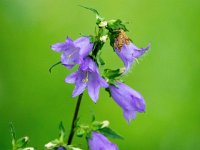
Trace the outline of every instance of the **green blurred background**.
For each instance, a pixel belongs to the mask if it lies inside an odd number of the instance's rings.
[[[80,33],[87,34],[93,34],[95,23],[95,17],[92,13],[77,6],[79,4],[95,8],[107,19],[121,19],[129,22],[128,28],[131,32],[127,33],[138,47],[145,47],[150,41],[151,45],[151,50],[139,60],[140,64],[135,64],[132,72],[124,78],[127,84],[141,93],[145,98],[147,105],[146,113],[137,115],[137,118],[128,125],[122,115],[122,111],[103,89],[101,91],[98,103],[95,105],[85,93],[81,107],[80,114],[82,122],[88,122],[91,118],[91,112],[95,112],[98,120],[110,120],[111,126],[125,137],[125,140],[111,140],[118,144],[121,150],[200,150],[200,101],[199,97],[200,73],[200,52],[199,48],[200,22],[200,0],[100,0],[29,0],[0,0],[0,74],[0,150],[9,150],[11,145],[11,139],[8,126],[10,121],[14,123],[18,137],[28,135],[30,138],[30,145],[36,147],[41,150],[44,144],[57,137],[59,121],[63,121],[67,132],[69,131],[76,100],[71,98],[71,94],[74,86],[64,83],[64,78],[75,69],[71,70],[67,70],[63,66],[59,66],[54,69],[52,74],[48,73],[48,68],[60,59],[60,54],[54,52],[50,49],[50,45],[59,42],[64,41],[68,35],[75,39],[80,36]],[[121,61],[107,43],[103,55],[107,63],[108,67],[115,68],[123,65]],[[86,148],[86,141],[75,138],[74,143],[80,143],[81,147]]]

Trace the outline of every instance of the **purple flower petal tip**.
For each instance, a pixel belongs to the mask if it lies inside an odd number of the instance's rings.
[[[92,136],[88,141],[88,143],[90,150],[118,150],[118,146],[116,144],[112,143],[103,135],[97,132],[92,132]]]
[[[88,55],[93,48],[93,43],[90,42],[90,37],[86,37],[84,36],[79,38],[74,41],[69,37],[67,37],[66,41],[61,43],[57,43],[51,46],[51,49],[58,52],[62,52],[61,59],[62,64],[66,66],[67,68],[71,69],[74,65],[79,64],[80,64],[83,59]]]
[[[120,82],[117,82],[117,87],[113,85],[110,85],[109,87],[111,94],[111,95],[114,100],[123,110],[125,119],[129,122],[134,119],[135,119],[137,111],[138,112],[144,112],[145,110],[145,103],[144,98],[141,96],[142,95],[128,86]]]

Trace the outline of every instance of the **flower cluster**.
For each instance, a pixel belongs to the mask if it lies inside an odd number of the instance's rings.
[[[82,93],[88,88],[88,93],[93,102],[97,103],[99,96],[99,92],[100,88],[105,88],[105,90],[109,92],[110,95],[114,100],[123,110],[124,117],[128,123],[135,118],[137,112],[145,112],[145,102],[143,96],[139,93],[127,85],[123,83],[122,78],[125,74],[129,73],[129,71],[136,60],[144,54],[150,47],[150,45],[144,48],[139,48],[133,44],[132,40],[128,37],[126,32],[128,31],[124,23],[120,19],[114,20],[108,20],[108,21],[101,17],[97,11],[91,8],[83,7],[92,11],[96,14],[96,24],[98,27],[98,33],[95,33],[95,35],[86,36],[82,36],[75,40],[73,40],[68,36],[65,42],[57,43],[51,46],[52,50],[56,51],[61,53],[61,58],[60,62],[64,66],[69,69],[73,68],[76,65],[78,65],[78,69],[74,72],[69,75],[65,78],[65,82],[71,84],[75,84],[75,87],[72,93],[72,98],[81,95],[82,98]],[[72,127],[72,138],[74,133],[79,137],[86,136],[90,150],[118,150],[117,145],[109,141],[107,137],[123,138],[115,133],[112,129],[108,128],[109,123],[108,121],[100,122],[93,120],[91,125],[82,125],[76,122]],[[104,68],[105,62],[101,57],[102,49],[104,45],[108,40],[109,39],[111,47],[118,56],[123,61],[124,67],[112,70],[113,69]],[[63,137],[59,137],[61,138],[50,142],[44,146],[48,149],[64,150],[65,148],[70,149],[78,150],[80,148],[69,147],[72,145],[66,145],[63,141]]]
[[[145,112],[145,102],[142,96],[136,91],[131,88],[120,81],[123,75],[127,74],[134,62],[141,56],[149,49],[150,45],[145,48],[139,48],[134,45],[129,38],[126,33],[127,30],[124,24],[119,20],[113,20],[107,21],[101,17],[97,13],[97,23],[99,30],[98,34],[93,36],[83,36],[73,41],[73,40],[68,37],[66,41],[61,43],[57,43],[51,46],[54,51],[62,53],[61,58],[61,63],[66,67],[70,69],[76,65],[80,65],[77,71],[67,76],[65,80],[66,83],[75,84],[75,88],[72,94],[72,97],[76,97],[85,91],[85,89],[88,89],[88,93],[92,100],[96,103],[99,96],[99,92],[100,88],[106,88],[110,93],[115,102],[123,109],[125,118],[128,122],[136,117],[136,112]],[[99,73],[99,68],[105,64],[103,60],[100,56],[102,47],[109,37],[110,40],[110,44],[116,53],[124,63],[124,70],[123,68],[115,70],[108,69],[104,69],[103,73]]]

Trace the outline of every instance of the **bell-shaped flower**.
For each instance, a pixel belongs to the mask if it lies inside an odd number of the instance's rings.
[[[145,103],[144,98],[141,96],[142,95],[128,86],[120,82],[115,83],[118,85],[114,86],[116,85],[110,85],[109,88],[111,95],[114,100],[123,110],[124,116],[126,120],[127,120],[129,124],[132,118],[133,120],[136,116],[136,112],[145,112]]]
[[[74,97],[80,95],[86,88],[88,89],[88,93],[92,100],[96,103],[97,101],[98,100],[100,87],[107,88],[108,86],[107,82],[100,76],[97,65],[96,64],[90,57],[86,57],[81,64],[78,70],[75,72],[66,77],[65,82],[73,84],[76,84],[75,88],[72,95]]]
[[[103,135],[97,132],[92,132],[92,135],[90,139],[88,139],[88,143],[90,150],[118,150],[118,148],[116,144],[112,143]]]
[[[122,60],[126,68],[125,74],[128,70],[129,70],[135,60],[145,53],[150,47],[150,43],[146,48],[139,48],[134,45],[127,36],[125,32],[122,30],[120,30],[119,33],[118,37],[115,40],[114,47],[115,51],[117,54]]]
[[[51,46],[52,49],[57,52],[62,52],[61,59],[62,64],[66,66],[68,68],[72,68],[74,65],[79,64],[80,64],[85,57],[87,57],[90,52],[93,48],[93,43],[90,42],[90,37],[83,36],[73,41],[72,39],[68,37],[65,42],[59,43],[57,43]]]

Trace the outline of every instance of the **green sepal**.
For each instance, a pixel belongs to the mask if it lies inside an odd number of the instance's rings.
[[[125,139],[123,137],[111,129],[112,128],[104,127],[106,128],[102,128],[98,130],[98,131],[104,135],[105,136],[110,138],[119,139]]]
[[[102,122],[98,121],[94,121],[93,123],[92,121],[92,130],[95,130],[93,131],[99,130],[102,126]]]
[[[114,70],[109,69],[105,69],[104,72],[103,76],[104,74],[104,78],[105,77],[109,79],[110,80],[115,79],[119,77],[124,73],[125,69],[126,68],[122,68]]]
[[[108,21],[107,29],[112,32],[114,31],[121,30],[121,29],[125,31],[125,32],[128,31],[128,30],[124,24],[120,19],[116,19],[118,20],[112,20]]]
[[[98,66],[103,65],[105,65],[105,63],[103,59],[102,59],[100,55],[101,55],[101,51],[99,51],[96,57],[96,59]]]
[[[58,62],[54,64],[49,68],[49,72],[51,73],[53,68],[58,65],[62,63],[60,60],[59,62]]]
[[[16,141],[15,147],[18,148],[24,148],[27,144],[29,140],[28,141],[28,137],[23,137],[19,139]]]
[[[60,132],[59,137],[60,141],[63,141],[65,136],[65,130],[62,122],[60,122],[59,129]]]
[[[83,128],[81,128],[81,127],[76,130],[76,135],[79,137],[83,137],[86,132]]]
[[[13,124],[14,123],[10,122],[10,129],[12,140],[12,146],[14,147],[16,140],[16,135]]]
[[[87,7],[82,5],[78,5],[81,7],[91,11],[96,15],[96,20],[97,18],[96,24],[98,25],[102,20],[103,22],[104,18],[102,18],[97,10],[93,8]]]

